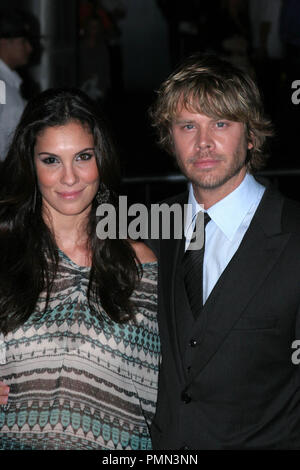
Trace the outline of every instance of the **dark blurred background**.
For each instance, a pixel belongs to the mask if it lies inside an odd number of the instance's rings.
[[[129,202],[156,202],[186,188],[186,183],[179,173],[172,158],[158,148],[147,115],[147,111],[155,96],[155,91],[161,82],[183,58],[197,51],[218,53],[234,63],[248,70],[258,82],[263,95],[267,112],[275,124],[276,136],[269,145],[270,158],[267,166],[261,174],[273,180],[283,193],[296,199],[300,199],[300,173],[298,139],[300,132],[300,93],[296,93],[300,85],[300,0],[94,0],[10,0],[9,5],[32,12],[39,21],[36,37],[33,41],[34,52],[27,67],[19,71],[24,81],[22,92],[27,99],[40,91],[53,86],[79,86],[103,106],[110,121],[120,153],[122,168],[122,193],[129,195]],[[0,6],[7,6],[7,0],[0,0]]]

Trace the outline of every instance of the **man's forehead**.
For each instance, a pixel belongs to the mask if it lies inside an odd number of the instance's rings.
[[[180,115],[186,112],[187,113],[202,114],[212,118],[219,118],[223,116],[218,115],[212,111],[213,106],[209,106],[209,104],[204,102],[196,96],[193,96],[193,94],[189,94],[187,95],[181,95],[178,100],[173,109],[172,117],[175,118]]]
[[[204,111],[201,107],[195,108],[197,107],[190,105],[192,106],[181,104],[176,108],[172,117],[173,122],[178,120],[179,119],[191,118],[192,119],[194,114],[195,118],[200,115],[212,120],[224,118],[225,120],[225,116],[217,115],[212,114],[214,113],[208,113]]]
[[[176,113],[179,113],[183,111],[181,110],[186,110],[190,112],[199,112],[201,108],[200,102],[196,98],[191,95],[187,96],[180,96],[175,107],[176,109]]]
[[[195,97],[191,96],[186,98],[181,97],[175,105],[171,114],[171,122],[174,122],[181,118],[184,115],[191,114],[204,116],[212,120],[218,120],[222,119],[231,121],[236,122],[246,123],[242,118],[235,113],[231,114],[227,109],[222,110],[222,106],[216,106],[211,103],[202,103]]]

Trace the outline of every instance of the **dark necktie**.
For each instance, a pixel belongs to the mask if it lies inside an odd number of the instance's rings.
[[[185,285],[188,298],[193,315],[196,320],[203,306],[203,265],[205,245],[205,228],[211,217],[206,213],[204,213],[204,222],[203,226],[204,234],[204,239],[202,249],[192,250],[187,249],[184,255],[183,260],[183,272]],[[192,241],[195,233],[195,228],[193,234]],[[197,226],[197,220],[195,226]],[[199,213],[197,217],[199,217]],[[201,213],[201,217],[203,216]]]

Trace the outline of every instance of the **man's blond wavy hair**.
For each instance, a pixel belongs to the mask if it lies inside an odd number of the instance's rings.
[[[168,153],[173,154],[173,139],[171,129],[172,122],[176,117],[180,106],[190,111],[204,114],[214,119],[225,119],[245,123],[247,141],[252,143],[253,147],[248,153],[246,161],[248,171],[252,172],[264,166],[266,158],[263,149],[266,138],[273,135],[271,122],[264,115],[261,97],[257,86],[249,75],[226,61],[216,56],[204,56],[194,55],[189,58],[170,75],[162,84],[157,93],[157,100],[150,109],[150,115],[152,122],[158,133],[158,142]]]

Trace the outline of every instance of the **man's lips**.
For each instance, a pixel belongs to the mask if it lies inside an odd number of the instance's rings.
[[[195,159],[192,163],[194,167],[202,169],[213,168],[219,164],[221,160],[220,159],[208,158],[203,158],[199,159]]]

